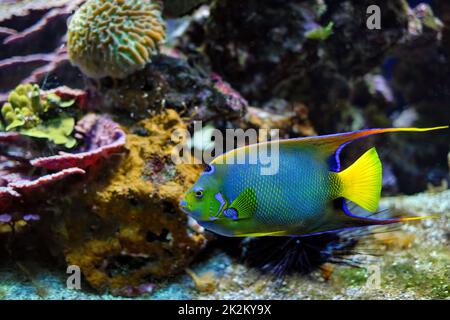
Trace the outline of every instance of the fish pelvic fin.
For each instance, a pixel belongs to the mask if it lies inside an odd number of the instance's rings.
[[[382,165],[375,148],[371,148],[358,159],[348,168],[338,173],[330,173],[337,178],[338,192],[337,196],[345,198],[355,203],[364,209],[371,212],[376,212],[381,193],[382,183]]]

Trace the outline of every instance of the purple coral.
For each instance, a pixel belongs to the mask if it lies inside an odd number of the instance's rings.
[[[125,134],[116,123],[107,117],[93,114],[89,114],[78,122],[76,128],[76,136],[80,142],[79,146],[74,153],[63,153],[53,156],[41,156],[43,152],[38,140],[22,136],[16,133],[8,133],[0,132],[0,222],[9,222],[14,219],[12,213],[18,213],[28,212],[25,214],[19,214],[20,219],[35,220],[40,218],[35,214],[29,214],[31,204],[39,200],[37,194],[46,190],[57,182],[75,175],[85,175],[86,169],[98,163],[102,159],[120,151],[125,146]]]
[[[33,82],[39,82],[51,75],[57,76],[59,81],[75,86],[82,85],[78,70],[69,63],[65,46],[66,23],[68,18],[78,6],[86,0],[50,0],[48,1],[9,1],[5,3],[0,3],[0,85],[6,92],[0,92],[0,102],[4,101],[8,90],[13,88],[20,83]],[[26,26],[20,29],[16,26]]]
[[[43,157],[35,159],[30,162],[34,167],[41,167],[52,170],[61,170],[75,167],[84,169],[94,164],[103,157],[119,152],[125,144],[126,140],[125,134],[116,123],[105,116],[100,116],[91,114],[84,117],[76,126],[77,138],[82,139],[85,143],[74,153],[63,153],[59,155],[48,157]]]
[[[78,174],[83,174],[86,172],[79,168],[70,168],[51,174],[46,174],[42,176],[34,172],[33,168],[28,164],[17,161],[12,161],[6,157],[0,157],[0,212],[6,213],[12,210],[16,210],[18,206],[22,206],[27,201],[26,199],[32,196],[35,191],[42,190],[51,185],[70,176]]]

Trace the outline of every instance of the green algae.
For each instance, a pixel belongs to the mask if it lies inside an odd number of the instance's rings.
[[[367,282],[368,276],[366,268],[350,267],[344,267],[336,270],[333,275],[337,280],[340,283],[345,286],[363,286]]]
[[[73,148],[76,144],[76,139],[70,136],[72,134],[75,124],[75,120],[70,117],[62,117],[60,118],[52,119],[45,122],[44,124],[36,126],[30,129],[20,130],[21,134],[37,138],[42,138],[47,139],[58,145],[63,145],[67,148]]]
[[[2,289],[1,287],[0,290],[0,300],[4,300],[7,294],[6,290]]]
[[[412,265],[408,263],[401,263],[399,264],[393,264],[386,267],[386,277],[391,278],[385,281],[391,281],[401,288],[406,290],[410,289],[432,298],[443,299],[450,297],[450,273],[448,269],[441,273],[431,271],[427,272],[418,270]]]
[[[30,137],[46,139],[58,145],[63,145],[67,148],[71,148],[75,146],[76,142],[75,138],[71,136],[75,126],[75,120],[65,109],[75,105],[75,99],[65,100],[53,93],[49,93],[42,97],[39,85],[23,84],[16,87],[9,95],[8,100],[1,108],[1,112],[0,131],[15,131]]]
[[[312,30],[306,33],[305,36],[308,39],[319,40],[323,41],[329,38],[333,33],[333,28],[334,24],[333,22],[329,22],[325,27],[319,27]]]

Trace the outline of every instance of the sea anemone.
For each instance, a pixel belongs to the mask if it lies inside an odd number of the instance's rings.
[[[149,0],[144,1],[132,0],[89,0],[77,10],[70,21],[68,31],[68,52],[70,60],[82,70],[88,76],[94,78],[102,78],[108,76],[115,78],[124,78],[138,70],[143,69],[146,64],[151,61],[151,57],[157,49],[158,45],[165,37],[165,26],[161,14],[161,8],[159,4]]]

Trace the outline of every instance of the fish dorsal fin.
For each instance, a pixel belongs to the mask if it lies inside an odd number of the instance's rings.
[[[229,209],[233,210],[233,209],[237,211],[237,219],[244,219],[249,218],[253,216],[257,209],[257,201],[256,194],[254,190],[250,188],[246,188],[243,192],[241,192],[237,198],[230,205]]]
[[[438,126],[440,127],[422,128],[385,128],[360,130],[351,132],[327,135],[299,138],[287,139],[270,141],[241,147],[230,151],[215,158],[210,164],[221,163],[228,163],[227,161],[235,158],[240,154],[246,154],[257,151],[257,146],[264,144],[280,143],[280,149],[285,148],[303,148],[307,146],[315,149],[326,158],[333,156],[333,171],[340,171],[340,164],[339,155],[341,150],[348,144],[355,140],[369,136],[382,133],[399,132],[422,132],[449,128],[449,126]]]
[[[340,171],[340,162],[339,155],[341,150],[348,144],[358,139],[377,134],[393,132],[422,132],[448,128],[448,126],[439,126],[441,127],[423,128],[392,128],[368,129],[344,133],[310,137],[280,140],[280,145],[292,147],[310,145],[308,146],[316,148],[326,157],[334,156],[334,166],[333,171]]]

